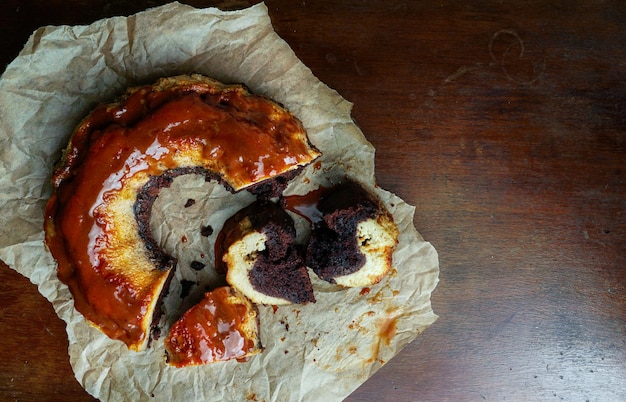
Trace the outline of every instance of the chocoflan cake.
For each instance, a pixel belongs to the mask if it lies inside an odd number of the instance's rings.
[[[130,89],[119,101],[96,107],[76,128],[53,175],[53,193],[46,206],[45,219],[45,242],[58,264],[58,278],[70,288],[76,308],[91,323],[110,337],[124,342],[131,350],[142,350],[148,342],[153,323],[158,317],[159,299],[166,289],[177,261],[161,249],[151,234],[149,224],[152,206],[161,188],[169,186],[175,177],[185,174],[200,174],[219,181],[232,192],[244,189],[260,191],[279,191],[291,177],[321,154],[310,142],[302,125],[292,114],[278,104],[264,97],[253,95],[242,85],[226,85],[200,75],[164,78],[154,84]]]

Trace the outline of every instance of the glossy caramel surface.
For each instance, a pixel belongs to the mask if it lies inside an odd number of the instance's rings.
[[[236,359],[243,359],[261,351],[260,341],[258,337],[257,316],[254,306],[243,296],[230,287],[224,286],[207,293],[201,301],[190,309],[174,324],[165,340],[168,364],[177,367],[183,367]]]

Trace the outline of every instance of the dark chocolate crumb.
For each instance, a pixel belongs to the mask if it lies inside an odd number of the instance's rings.
[[[213,234],[213,229],[210,225],[204,226],[204,224],[201,228],[201,235],[205,237],[207,237]]]
[[[186,208],[190,207],[195,204],[196,201],[195,200],[190,198],[191,199],[188,199],[184,206]]]
[[[199,271],[203,269],[205,266],[205,264],[201,262],[197,261],[192,261],[190,265],[192,269],[196,270],[194,271]]]
[[[186,280],[184,279],[180,282],[182,287],[180,297],[182,299],[186,298],[189,295],[191,288],[194,284],[194,282],[192,281]]]
[[[152,337],[150,341],[153,340],[158,340],[161,334],[161,328],[157,327],[155,327],[152,329],[151,336]]]
[[[288,323],[284,320],[280,320],[279,322],[283,325],[285,326],[285,330],[288,331],[289,331],[289,323]]]

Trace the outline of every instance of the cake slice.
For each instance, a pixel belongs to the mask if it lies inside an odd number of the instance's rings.
[[[248,299],[235,289],[227,286],[223,286],[205,294],[204,298],[197,304],[185,312],[181,318],[175,322],[165,340],[166,362],[170,365],[176,367],[185,367],[235,359],[244,360],[261,352],[263,348],[260,341],[258,315],[256,308]]]
[[[256,303],[270,305],[315,302],[312,286],[302,255],[295,243],[296,233],[292,218],[281,208],[271,201],[259,200],[242,209],[226,221],[216,241],[216,266],[219,271],[226,272],[226,281]]]
[[[324,193],[321,197],[317,207],[321,217],[314,222],[306,253],[306,263],[322,280],[348,287],[363,287],[377,283],[391,270],[392,258],[398,239],[398,231],[392,216],[378,198],[356,182],[348,181]]]

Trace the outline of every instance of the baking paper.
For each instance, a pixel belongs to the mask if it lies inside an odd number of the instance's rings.
[[[342,400],[437,319],[429,300],[438,280],[438,257],[433,245],[423,240],[413,225],[414,207],[376,185],[374,174],[375,150],[351,119],[351,104],[318,80],[274,31],[264,3],[240,11],[226,12],[172,3],[133,15],[102,20],[87,26],[46,26],[35,31],[17,58],[7,68],[0,80],[0,259],[31,280],[67,325],[70,362],[79,383],[96,399],[116,401],[242,401],[297,401]],[[313,275],[316,304],[260,307],[261,335],[265,351],[244,363],[232,361],[178,369],[165,365],[162,338],[144,352],[130,352],[122,342],[111,340],[87,323],[75,309],[69,289],[56,278],[56,264],[43,243],[43,210],[51,191],[50,175],[76,124],[99,102],[108,102],[125,92],[126,87],[152,83],[161,76],[200,73],[228,83],[243,83],[255,93],[265,95],[283,104],[303,122],[312,143],[324,154],[318,162],[308,168],[288,186],[285,195],[305,194],[321,185],[327,186],[350,176],[376,192],[393,214],[400,231],[399,245],[393,259],[393,271],[380,283],[365,289],[344,289],[319,281]],[[219,185],[194,176],[178,177],[170,188],[162,190],[154,206],[151,224],[155,237],[179,262],[175,278],[165,300],[165,313],[161,323],[165,332],[178,316],[221,278],[213,272],[213,241],[226,218],[255,199],[249,192],[230,194]],[[299,239],[307,239],[308,223],[296,215]],[[201,234],[201,227],[214,229],[212,235]]]

